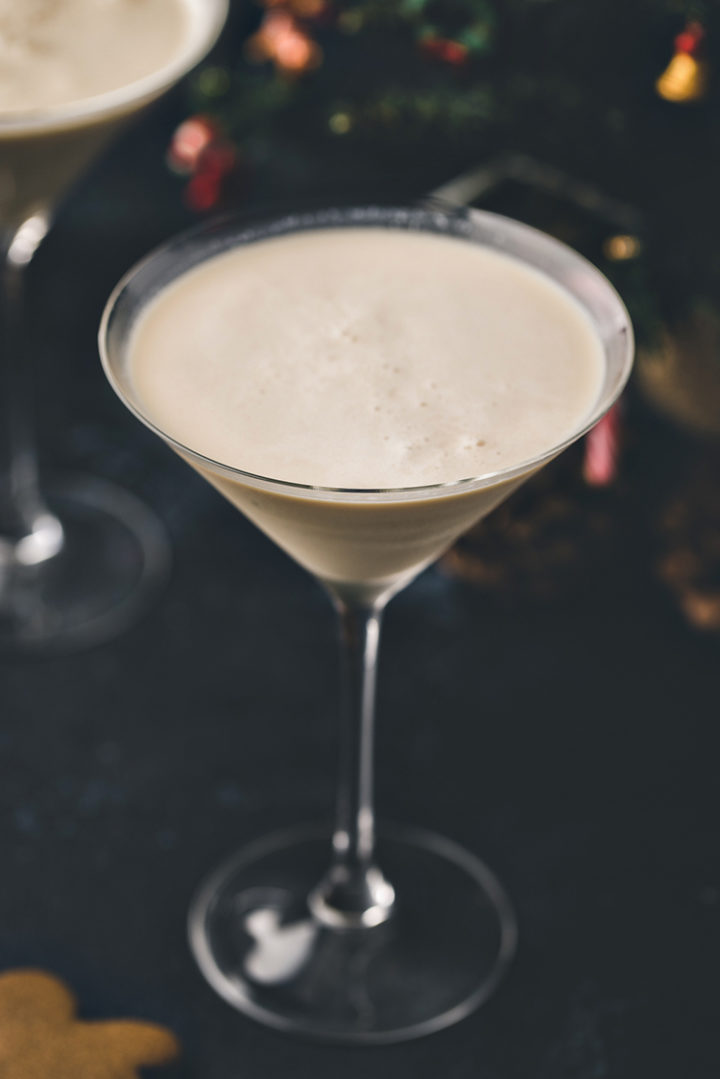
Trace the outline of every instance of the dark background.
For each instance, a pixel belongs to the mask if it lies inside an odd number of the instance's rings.
[[[508,537],[509,557],[498,584],[472,584],[446,567],[433,568],[394,601],[388,614],[380,683],[378,797],[381,816],[439,830],[480,853],[499,874],[516,906],[520,927],[519,956],[496,996],[471,1019],[427,1040],[387,1049],[328,1049],[276,1035],[244,1019],[211,993],[193,964],[185,940],[185,916],[192,891],[205,872],[247,840],[291,821],[330,817],[335,761],[335,653],[331,611],[314,583],[125,412],[103,380],[96,354],[96,329],[104,301],[120,275],[147,250],[194,219],[163,159],[172,131],[194,106],[180,89],[125,135],[68,199],[32,270],[32,311],[39,376],[39,427],[46,470],[89,471],[121,482],[156,507],[172,537],[176,562],[168,588],[140,623],[116,641],[70,657],[0,659],[1,823],[0,966],[39,965],[66,978],[78,993],[84,1017],[137,1016],[169,1024],[184,1042],[184,1062],[166,1074],[206,1079],[352,1076],[502,1079],[620,1079],[643,1076],[711,1079],[719,1068],[717,971],[720,939],[717,748],[718,637],[690,626],[657,574],[664,506],[702,475],[717,476],[713,446],[672,429],[632,390],[626,402],[626,446],[618,482],[610,490],[588,491],[579,481],[579,455],[571,455],[547,482],[565,501],[563,559],[543,558],[546,524],[532,491],[516,512],[526,514],[537,559],[535,586],[519,544]],[[443,158],[421,139],[385,169],[382,151],[308,135],[297,154],[285,153],[289,139],[270,127],[265,149],[227,199],[246,209],[313,198],[414,198],[497,147],[468,144]],[[244,7],[218,56],[231,63],[248,28]],[[502,538],[495,532],[472,549],[491,563]],[[545,156],[517,128],[507,145]],[[586,164],[583,175],[604,187],[608,180]]]

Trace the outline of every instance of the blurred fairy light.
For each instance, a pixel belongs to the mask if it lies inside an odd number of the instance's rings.
[[[300,74],[318,66],[322,60],[322,51],[319,46],[290,12],[279,8],[273,8],[266,14],[259,29],[247,42],[246,51],[249,60],[259,63],[271,60],[277,69],[287,74]]]
[[[192,174],[196,169],[203,154],[217,137],[217,129],[211,120],[202,116],[194,116],[183,122],[175,132],[167,156],[168,166],[175,172],[181,175]]]
[[[346,112],[340,111],[331,115],[328,122],[328,126],[333,134],[340,135],[348,134],[352,127],[352,117]]]
[[[610,261],[628,261],[639,256],[642,250],[642,245],[640,240],[637,236],[626,234],[618,234],[607,238],[603,244],[603,253]]]

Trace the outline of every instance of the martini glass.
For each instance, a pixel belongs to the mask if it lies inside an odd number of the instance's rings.
[[[183,236],[156,252],[122,281],[108,303],[100,330],[100,346],[107,377],[125,405],[324,585],[338,613],[344,677],[340,779],[334,833],[300,826],[255,842],[221,867],[200,888],[191,907],[189,930],[194,955],[210,984],[237,1009],[270,1026],[336,1042],[383,1043],[418,1037],[459,1021],[488,997],[501,978],[516,948],[516,926],[510,902],[493,873],[473,854],[441,836],[403,827],[376,831],[373,798],[373,727],[375,677],[382,613],[387,602],[464,531],[587,430],[615,401],[629,376],[633,349],[631,325],[621,300],[601,274],[573,251],[534,229],[486,212],[430,207],[396,209],[371,207],[298,215],[256,226],[226,222]],[[127,371],[131,334],[149,301],[182,274],[211,257],[240,245],[302,230],[350,226],[412,229],[447,235],[504,252],[545,273],[580,303],[595,327],[605,355],[604,383],[593,411],[571,436],[533,459],[491,474],[430,486],[388,490],[319,488],[248,473],[208,458],[158,429],[144,412]]]
[[[211,49],[225,21],[229,0],[185,0],[190,26],[186,44],[174,59],[157,71],[122,88],[63,106],[0,114],[0,316],[2,320],[0,378],[0,645],[25,648],[63,648],[95,643],[126,627],[166,575],[170,556],[164,532],[154,515],[131,494],[97,478],[75,477],[40,486],[32,417],[33,379],[25,342],[24,290],[26,271],[49,229],[55,207],[66,190],[127,122],[171,87]]]

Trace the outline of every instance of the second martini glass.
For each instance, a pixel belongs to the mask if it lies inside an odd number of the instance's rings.
[[[152,513],[132,495],[104,481],[85,477],[62,480],[46,487],[40,485],[32,418],[33,381],[25,339],[24,285],[27,268],[48,231],[57,202],[72,183],[127,122],[176,83],[210,50],[225,21],[229,0],[182,0],[183,14],[190,22],[186,42],[175,57],[156,71],[121,88],[65,105],[0,114],[0,318],[2,322],[0,383],[0,645],[24,648],[65,648],[94,643],[124,628],[165,575],[169,557],[164,531]]]
[[[99,338],[106,374],[125,405],[322,582],[338,612],[344,675],[344,700],[339,795],[332,843],[322,830],[295,828],[259,841],[222,866],[198,891],[190,915],[190,941],[204,975],[222,996],[240,1010],[268,1025],[333,1041],[383,1043],[416,1037],[455,1023],[489,996],[504,972],[515,948],[516,928],[511,906],[493,873],[474,855],[441,836],[406,828],[376,832],[373,799],[373,735],[375,679],[382,613],[387,602],[468,528],[595,423],[621,393],[632,363],[632,332],[624,306],[603,276],[576,253],[537,231],[496,215],[461,209],[371,207],[298,215],[255,227],[228,222],[181,237],[154,254],[121,282],[106,308]],[[570,436],[536,457],[488,475],[430,486],[379,490],[315,487],[242,472],[180,443],[152,423],[134,389],[128,363],[133,332],[151,299],[183,274],[212,257],[246,244],[305,230],[351,227],[411,229],[454,237],[510,255],[554,280],[581,305],[595,329],[605,360],[602,387],[594,408]]]

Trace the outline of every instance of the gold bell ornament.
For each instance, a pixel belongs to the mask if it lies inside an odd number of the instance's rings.
[[[674,54],[668,66],[656,82],[656,89],[660,97],[673,103],[687,103],[701,100],[707,93],[709,71],[707,62],[702,56],[702,47],[705,36],[705,30],[699,22],[693,21],[674,40]]]

